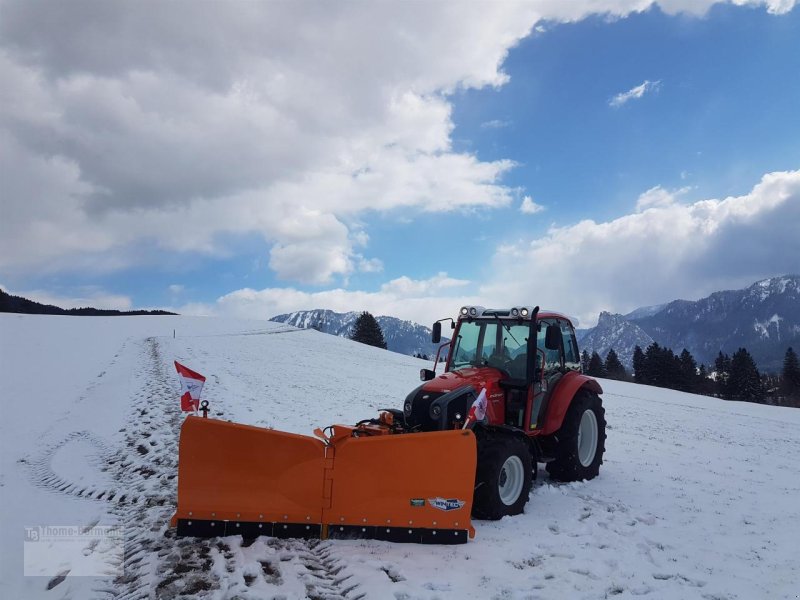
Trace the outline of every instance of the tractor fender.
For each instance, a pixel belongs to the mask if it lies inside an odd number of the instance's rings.
[[[574,397],[579,390],[584,389],[599,394],[603,393],[602,389],[598,382],[592,378],[574,371],[570,371],[561,378],[553,391],[548,403],[547,412],[541,432],[542,435],[549,435],[560,429],[567,411]]]

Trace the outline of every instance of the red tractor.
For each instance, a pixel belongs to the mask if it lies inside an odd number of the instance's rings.
[[[452,340],[438,350],[448,349],[444,373],[438,376],[428,368],[421,371],[423,384],[407,396],[402,413],[393,411],[406,430],[429,431],[463,428],[469,410],[479,393],[485,389],[487,401],[484,421],[472,425],[477,441],[477,463],[472,513],[475,518],[494,519],[521,513],[528,499],[532,481],[536,476],[538,463],[545,463],[551,479],[559,481],[587,480],[596,477],[603,459],[606,423],[600,395],[603,391],[595,379],[582,374],[580,357],[573,326],[569,318],[559,313],[539,311],[538,307],[517,307],[495,311],[474,305],[460,308],[458,320],[444,319],[434,323],[432,342],[441,342],[441,322],[451,320],[454,331]]]
[[[494,519],[523,512],[539,463],[546,463],[551,479],[568,482],[595,478],[603,458],[606,424],[597,381],[582,374],[573,326],[566,316],[526,306],[494,311],[471,305],[460,310],[452,340],[438,349],[448,348],[444,374],[422,369],[423,384],[407,396],[402,409],[383,410],[378,419],[367,419],[354,425],[335,425],[315,430],[315,437],[189,415],[181,429],[178,476],[178,505],[172,521],[179,535],[206,537],[226,535],[320,538],[371,538],[396,542],[460,544],[476,534],[469,518]],[[441,320],[433,326],[433,342],[441,342]]]

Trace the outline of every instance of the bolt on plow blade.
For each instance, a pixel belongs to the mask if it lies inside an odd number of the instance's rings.
[[[443,544],[464,543],[475,534],[470,519],[475,472],[476,448],[473,432],[457,431],[355,437],[341,434],[327,444],[315,438],[256,427],[190,416],[182,426],[179,448],[178,503],[172,522],[180,536],[212,537],[229,535],[316,538],[372,538],[392,541]],[[351,431],[350,427],[336,426],[337,431]]]

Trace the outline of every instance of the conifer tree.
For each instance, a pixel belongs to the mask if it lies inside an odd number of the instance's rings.
[[[368,312],[364,311],[357,319],[354,325],[350,339],[369,345],[384,349],[388,348],[385,340],[380,326],[373,316]]]
[[[756,366],[755,362],[749,352],[744,348],[740,348],[732,355],[730,370],[729,388],[732,399],[753,402],[764,403],[765,391],[761,381],[761,377]]]
[[[800,361],[798,361],[798,356],[791,346],[786,352],[783,364],[781,385],[783,393],[790,397],[794,397],[800,395]]]
[[[606,376],[604,365],[602,360],[597,352],[593,352],[590,358],[588,367],[587,374],[593,377],[601,377],[601,378]]]
[[[636,345],[633,354],[633,360],[634,382],[641,384],[647,384],[648,382],[645,373],[645,355],[640,346]]]
[[[643,376],[646,383],[654,386],[665,387],[664,382],[663,356],[664,352],[657,342],[653,342],[646,350],[644,354],[643,369]]]
[[[688,392],[695,392],[697,385],[697,365],[695,359],[685,347],[679,357],[680,381],[680,390]]]
[[[588,374],[590,358],[588,351],[584,349],[581,355],[581,362],[582,372]]]
[[[616,352],[611,348],[608,352],[604,366],[605,371],[608,378],[618,380],[623,380],[627,379],[627,373],[624,367],[620,361]]]
[[[716,386],[716,393],[720,398],[727,399],[731,399],[729,380],[731,372],[731,360],[729,356],[720,351],[715,361],[714,366]]]

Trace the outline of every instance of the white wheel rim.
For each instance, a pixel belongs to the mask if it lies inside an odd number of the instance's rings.
[[[597,448],[598,432],[597,418],[593,410],[588,409],[582,414],[578,432],[578,457],[582,466],[589,467],[594,460]]]
[[[500,498],[503,503],[508,506],[513,505],[518,499],[522,491],[524,480],[524,468],[521,459],[517,456],[510,456],[505,462],[501,468],[498,486]]]

